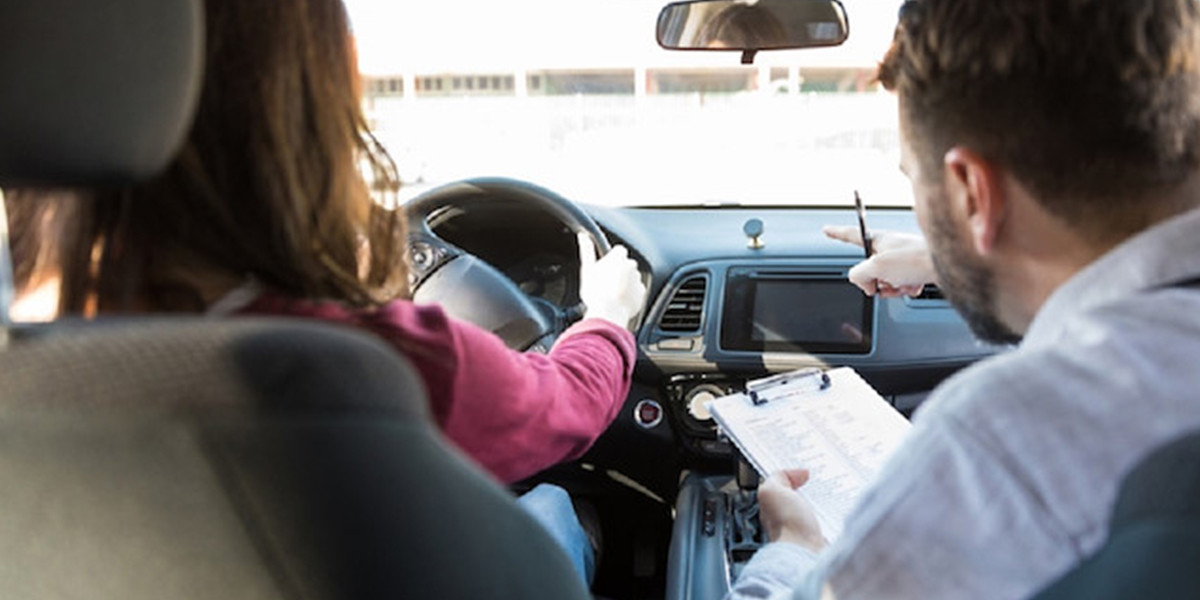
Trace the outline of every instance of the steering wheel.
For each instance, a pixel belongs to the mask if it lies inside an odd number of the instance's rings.
[[[601,257],[611,248],[607,238],[589,215],[567,199],[547,189],[522,181],[504,178],[476,178],[448,184],[424,193],[406,204],[411,268],[410,279],[413,301],[421,304],[436,303],[452,316],[472,323],[495,333],[512,349],[546,351],[554,340],[569,324],[583,316],[582,303],[569,307],[554,307],[548,303],[535,301],[495,267],[437,236],[430,225],[430,220],[450,209],[464,210],[464,204],[486,197],[500,197],[550,214],[571,231],[588,233]]]

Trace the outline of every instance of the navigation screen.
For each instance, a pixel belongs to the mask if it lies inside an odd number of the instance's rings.
[[[871,300],[845,279],[823,278],[808,279],[743,275],[731,278],[728,288],[722,334],[722,346],[727,349],[740,350],[823,353],[868,353],[871,347]]]
[[[761,281],[756,284],[750,339],[757,342],[803,342],[827,344],[849,343],[858,344],[863,341],[862,306],[865,296],[856,288],[834,282],[792,281]]]

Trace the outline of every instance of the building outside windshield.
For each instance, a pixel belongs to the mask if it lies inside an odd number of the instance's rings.
[[[638,0],[558,0],[403,2],[384,0],[347,0],[357,40],[368,117],[375,133],[396,160],[404,182],[403,199],[449,181],[478,176],[504,176],[532,181],[577,201],[601,205],[647,206],[719,204],[849,205],[856,189],[872,205],[911,205],[911,189],[899,171],[896,99],[874,82],[875,68],[890,42],[899,1],[843,0],[851,23],[849,41],[837,48],[759,52],[753,65],[740,65],[740,52],[687,52],[663,50],[655,41],[655,23],[663,3]]]

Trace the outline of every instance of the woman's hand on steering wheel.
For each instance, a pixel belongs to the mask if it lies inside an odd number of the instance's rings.
[[[590,234],[581,231],[577,235],[580,255],[580,279],[579,296],[585,307],[584,318],[600,318],[626,328],[644,304],[647,292],[641,278],[637,263],[629,257],[627,249],[618,244],[597,261],[597,250]]]

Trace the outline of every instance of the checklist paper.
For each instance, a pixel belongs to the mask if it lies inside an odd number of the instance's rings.
[[[900,444],[910,428],[910,423],[850,367],[827,370],[828,386],[816,386],[804,377],[793,377],[770,389],[757,392],[761,404],[755,404],[745,392],[712,400],[708,405],[720,428],[735,444],[750,463],[764,476],[783,469],[804,468],[810,470],[810,478],[800,491],[812,503],[826,539],[832,541],[840,535],[845,519],[866,486]]]

